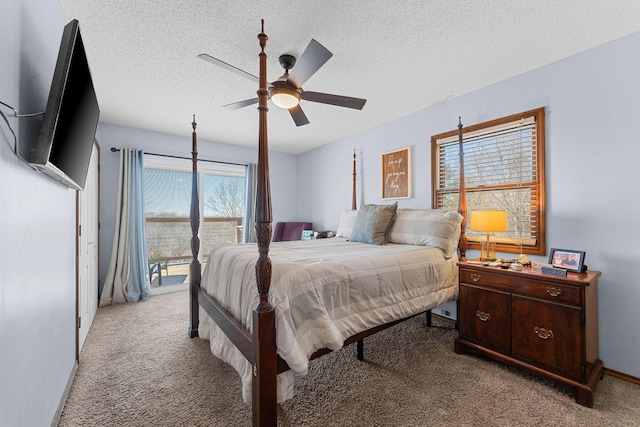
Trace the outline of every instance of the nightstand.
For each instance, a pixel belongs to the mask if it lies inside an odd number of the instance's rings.
[[[460,262],[459,267],[460,290],[458,303],[459,337],[455,340],[454,351],[458,353],[475,353],[524,370],[530,373],[553,381],[573,394],[577,403],[592,408],[596,384],[603,374],[603,363],[599,360],[598,343],[597,280],[601,273],[597,271],[589,271],[584,274],[568,273],[566,277],[548,275],[527,267],[520,271]]]

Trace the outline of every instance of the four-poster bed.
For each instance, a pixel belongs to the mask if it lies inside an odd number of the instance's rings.
[[[197,144],[195,116],[193,123],[193,170],[191,215],[193,260],[190,271],[190,337],[200,336],[211,341],[212,351],[236,368],[251,392],[251,399],[254,426],[277,425],[278,392],[281,399],[290,398],[292,391],[285,372],[306,372],[307,361],[354,342],[358,342],[358,357],[362,359],[362,341],[365,337],[419,314],[457,297],[458,287],[456,245],[460,251],[460,259],[465,260],[466,239],[462,222],[466,209],[461,158],[460,212],[426,211],[366,205],[358,211],[356,222],[369,211],[392,210],[388,221],[396,220],[392,230],[384,229],[382,245],[355,239],[355,230],[349,239],[342,237],[312,241],[274,243],[270,254],[272,224],[267,131],[266,36],[263,25],[260,39],[258,179],[255,216],[258,254],[256,262],[255,245],[243,245],[216,248],[211,252],[204,275],[198,260],[199,241],[197,236],[199,227],[197,180]],[[436,225],[435,236],[415,235],[416,223],[431,230]],[[356,169],[354,150],[352,210],[356,209],[355,183]]]

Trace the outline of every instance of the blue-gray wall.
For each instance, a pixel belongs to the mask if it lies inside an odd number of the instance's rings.
[[[52,179],[35,171],[13,154],[14,138],[4,120],[0,121],[0,426],[49,426],[53,420],[75,365],[75,308],[76,304],[75,261],[75,191],[67,189]],[[22,113],[42,112],[45,108],[64,24],[63,18],[58,2],[51,0],[30,0],[26,1],[3,1],[0,10],[0,34],[2,58],[0,62],[0,100],[12,106]],[[9,118],[9,123],[23,146],[37,137],[42,118]],[[10,110],[0,106],[7,116],[13,115]]]
[[[602,272],[599,287],[599,332],[600,356],[607,368],[640,377],[640,309],[640,280],[636,271],[640,263],[640,255],[637,249],[640,227],[636,220],[640,205],[639,177],[640,137],[637,126],[640,107],[640,32],[452,100],[299,156],[299,186],[307,190],[300,195],[298,213],[324,229],[336,229],[340,210],[351,207],[351,164],[353,149],[358,152],[358,203],[381,203],[381,153],[406,146],[413,147],[413,198],[399,201],[401,207],[431,208],[431,177],[430,136],[456,128],[459,115],[466,126],[540,107],[546,107],[547,250],[554,248],[585,250],[588,267]],[[546,261],[547,257],[536,257],[538,261]],[[321,163],[316,159],[332,159]]]

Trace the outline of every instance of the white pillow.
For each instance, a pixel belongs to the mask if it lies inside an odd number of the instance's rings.
[[[348,238],[353,230],[357,216],[358,210],[344,210],[341,214],[338,227],[336,234],[336,237],[344,237]]]
[[[450,210],[444,210],[398,209],[395,221],[391,229],[390,238],[390,243],[396,243],[437,247],[444,251],[445,257],[450,258],[456,249],[460,237],[462,216],[458,212]]]

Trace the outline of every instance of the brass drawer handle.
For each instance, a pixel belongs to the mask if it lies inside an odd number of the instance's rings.
[[[479,274],[475,274],[471,273],[470,276],[471,280],[474,282],[478,282],[480,280],[480,276]]]
[[[563,292],[562,289],[553,287],[548,287],[547,286],[546,291],[550,296],[554,297],[561,296]]]
[[[544,328],[536,327],[534,327],[534,332],[539,338],[547,340],[548,339],[554,337],[552,330],[548,330]]]
[[[477,310],[476,315],[481,321],[485,322],[491,319],[491,315],[490,314],[485,312],[478,311]]]

